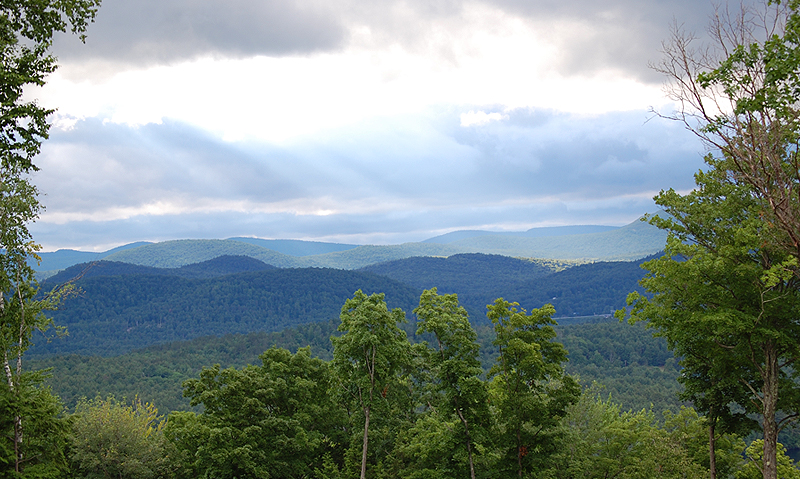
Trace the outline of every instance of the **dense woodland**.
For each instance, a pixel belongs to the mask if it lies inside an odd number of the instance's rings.
[[[441,284],[442,292],[457,293],[476,325],[487,325],[486,306],[496,298],[507,296],[529,309],[547,303],[554,304],[559,316],[590,316],[600,313],[608,314],[624,306],[625,294],[636,289],[644,273],[637,262],[595,263],[570,267],[554,262],[535,262],[496,255],[469,254],[446,258],[412,258],[379,265],[369,271],[349,271],[326,268],[277,269],[247,257],[227,256],[194,265],[165,269],[102,261],[74,266],[43,282],[46,290],[71,279],[78,292],[65,300],[52,315],[56,323],[67,327],[69,335],[48,341],[36,336],[30,355],[72,353],[94,355],[116,355],[153,344],[216,335],[280,330],[312,322],[326,322],[337,317],[342,303],[356,290],[385,293],[390,306],[412,311],[423,289]],[[573,321],[564,317],[563,324]]]
[[[341,308],[342,319],[281,332],[207,338],[158,346],[116,358],[70,356],[50,358],[54,375],[49,381],[75,412],[71,464],[75,471],[86,474],[98,466],[96,455],[113,434],[134,434],[130,444],[121,444],[100,462],[121,475],[175,477],[354,477],[362,466],[365,431],[370,435],[364,465],[367,477],[447,477],[517,475],[544,477],[603,477],[607,474],[621,474],[625,477],[651,477],[654,466],[662,469],[662,477],[703,477],[703,425],[696,413],[675,401],[677,365],[663,343],[641,327],[606,321],[556,328],[550,306],[527,312],[501,299],[489,306],[492,325],[474,330],[455,296],[439,295],[435,290],[424,293],[414,311],[415,325],[406,324],[404,311],[387,309],[382,293],[368,296],[360,291]],[[741,439],[726,436],[730,449],[721,449],[723,467],[741,467],[743,463],[735,448],[744,446]],[[543,361],[537,377],[515,377],[517,361]],[[364,347],[385,359],[361,370]],[[578,379],[597,370],[609,388]],[[646,404],[657,397],[667,402],[630,409],[619,403]],[[87,397],[74,392],[95,387],[97,395]],[[154,407],[161,402],[170,414],[159,417]],[[573,448],[589,448],[581,454],[564,454]],[[564,344],[575,349],[569,363]],[[48,365],[48,360],[29,361],[36,367]],[[363,419],[366,408],[370,408],[368,430]],[[137,460],[124,465],[125,454]],[[373,401],[365,403],[368,389]]]
[[[32,369],[53,369],[46,382],[61,399],[68,409],[73,409],[80,398],[112,395],[130,398],[137,396],[156,405],[162,413],[190,409],[189,399],[182,396],[184,381],[197,376],[203,367],[220,364],[223,368],[259,364],[258,356],[266,349],[277,347],[295,351],[301,347],[310,346],[312,355],[328,361],[334,356],[330,337],[337,334],[338,319],[327,322],[310,324],[271,333],[262,332],[243,335],[205,336],[189,341],[181,341],[151,346],[122,355],[106,357],[94,355],[59,355],[31,358],[28,363]],[[655,337],[641,325],[631,326],[604,318],[593,318],[595,322],[564,326],[554,325],[559,340],[568,351],[567,372],[576,376],[585,387],[597,382],[612,399],[624,409],[678,409],[685,404],[678,397],[679,385],[675,380],[678,374],[677,363],[663,339]],[[494,333],[490,326],[475,327],[479,346],[479,357],[483,371],[488,372],[497,356],[497,350],[492,344]],[[413,344],[422,341],[423,337],[414,334],[416,322],[410,314],[409,324],[402,326]]]

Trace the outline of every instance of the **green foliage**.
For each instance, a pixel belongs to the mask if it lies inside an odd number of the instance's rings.
[[[363,429],[361,455],[361,479],[366,478],[371,413],[378,412],[387,415],[394,389],[410,360],[410,344],[405,333],[398,325],[406,322],[404,312],[398,308],[388,311],[383,293],[368,296],[359,289],[341,308],[341,323],[338,329],[343,335],[331,338],[334,349],[333,366],[339,380],[343,400],[362,413],[351,416],[354,425],[363,420]]]
[[[482,372],[478,357],[479,347],[476,341],[477,335],[470,324],[466,310],[459,306],[457,295],[438,295],[437,288],[422,292],[418,306],[414,311],[418,318],[417,334],[432,333],[436,339],[436,348],[424,351],[430,371],[433,393],[429,406],[443,419],[457,417],[458,423],[450,428],[456,436],[462,436],[448,454],[438,458],[450,473],[457,462],[452,455],[460,455],[462,448],[466,450],[470,476],[475,479],[474,452],[481,441],[482,431],[489,423],[488,395],[486,386],[479,376]]]
[[[12,171],[15,177],[36,169],[32,159],[40,150],[41,142],[48,137],[49,126],[45,120],[52,111],[42,108],[34,102],[25,102],[22,97],[26,86],[43,86],[47,75],[56,69],[56,59],[50,52],[54,35],[69,30],[82,36],[87,24],[93,20],[100,0],[46,0],[34,2],[15,0],[4,3],[0,12],[0,61],[4,67],[0,70],[0,159],[0,168],[5,173]]]
[[[38,217],[41,207],[29,175],[38,169],[33,162],[48,134],[47,117],[52,111],[22,99],[26,87],[44,85],[46,76],[56,69],[56,59],[50,52],[54,35],[69,30],[82,36],[87,24],[93,20],[100,0],[47,0],[31,1],[5,0],[0,8],[0,153],[0,345],[5,382],[2,388],[3,454],[3,467],[8,475],[12,471],[24,477],[55,477],[59,473],[62,448],[55,444],[61,436],[58,431],[58,403],[47,390],[39,389],[37,381],[22,374],[22,355],[30,347],[32,332],[46,330],[52,323],[42,312],[52,306],[57,298],[34,300],[38,290],[29,258],[35,258],[39,247],[33,241],[27,225]]]
[[[540,472],[538,477],[566,479],[588,479],[614,477],[627,479],[672,478],[702,478],[707,474],[700,465],[692,461],[690,450],[686,448],[681,434],[659,427],[654,414],[649,410],[623,411],[618,404],[601,398],[595,389],[587,389],[578,402],[568,407],[567,413],[561,422],[563,434],[548,464]]]
[[[745,452],[747,460],[744,466],[739,470],[735,474],[736,479],[759,479],[763,477],[763,470],[762,466],[764,441],[760,439],[755,439],[747,448]],[[792,459],[786,455],[786,448],[778,442],[777,447],[777,475],[782,479],[800,479],[800,471],[796,468]]]
[[[65,280],[79,277],[76,283],[83,293],[66,301],[52,315],[56,323],[67,327],[70,333],[67,337],[35,345],[28,353],[33,355],[74,353],[104,355],[118,354],[152,344],[189,339],[200,336],[282,330],[296,325],[329,320],[336,316],[343,301],[356,289],[372,292],[383,291],[393,300],[393,305],[408,310],[414,307],[419,296],[417,290],[369,273],[324,269],[287,269],[235,274],[223,274],[258,267],[257,261],[243,257],[221,257],[207,262],[173,269],[156,269],[124,263],[100,262],[87,268],[77,267],[52,278]],[[569,315],[609,310],[623,305],[623,293],[632,290],[643,274],[637,263],[598,263],[573,267],[551,275],[535,277],[544,270],[528,261],[481,255],[466,255],[452,259],[453,268],[440,279],[453,288],[468,290],[458,296],[465,308],[473,313],[473,321],[477,326],[487,321],[482,318],[485,304],[497,297],[500,286],[505,286],[525,303],[538,305],[551,301]],[[397,265],[398,270],[423,278],[429,277],[421,268],[428,260],[407,260],[410,266]],[[502,269],[511,265],[519,269],[519,273],[504,283]],[[463,282],[466,277],[484,277],[481,281]],[[315,307],[309,308],[311,297]],[[562,322],[579,321],[571,318]]]
[[[439,290],[457,292],[463,294],[481,292],[498,288],[506,288],[524,281],[543,277],[555,271],[557,266],[546,264],[540,261],[520,259],[505,256],[474,253],[472,254],[458,254],[447,257],[416,257],[375,264],[362,268],[361,271],[366,271],[397,280],[421,290],[435,287]]]
[[[362,269],[400,281],[419,289],[435,287],[442,293],[457,293],[461,304],[467,309],[476,324],[484,323],[485,305],[501,295],[515,297],[521,304],[535,306],[552,303],[561,316],[568,317],[583,315],[608,314],[624,305],[624,296],[636,287],[643,274],[640,267],[641,261],[627,262],[603,262],[579,265],[563,262],[554,264],[539,260],[526,260],[495,255],[473,254],[460,254],[444,258],[412,258],[369,266]]]
[[[15,387],[12,391],[6,382],[0,383],[0,477],[47,478],[65,477],[69,469],[66,453],[69,435],[69,423],[62,413],[63,407],[57,397],[53,395],[49,388],[40,386],[41,374],[24,374],[15,381]],[[19,471],[15,473],[18,465]]]
[[[452,414],[443,414],[434,410],[419,416],[411,428],[400,431],[397,441],[398,445],[395,453],[403,466],[402,471],[403,477],[410,479],[429,479],[440,478],[445,479],[467,477],[467,450],[464,444],[463,431],[458,429],[460,421]]]
[[[800,326],[794,321],[800,311],[800,279],[793,274],[786,274],[795,263],[787,252],[773,245],[762,218],[760,203],[749,186],[729,182],[723,162],[707,157],[711,170],[696,174],[697,189],[684,196],[668,190],[655,198],[672,218],[652,218],[652,222],[670,233],[665,255],[644,265],[649,272],[641,284],[653,297],[649,299],[635,293],[629,297],[633,321],[644,320],[666,339],[671,349],[684,358],[681,363],[684,369],[680,380],[686,388],[685,397],[692,400],[712,420],[712,426],[719,422],[725,430],[738,431],[754,428],[757,424],[742,413],[759,414],[764,438],[769,447],[764,462],[773,464],[778,432],[785,421],[777,417],[782,411],[791,416],[798,410],[800,394],[792,365],[800,353]]]
[[[43,284],[47,285],[58,284],[76,280],[99,276],[155,275],[164,276],[172,276],[184,278],[212,278],[232,274],[275,269],[275,267],[246,256],[229,256],[225,255],[204,262],[187,265],[177,268],[158,268],[104,260],[77,264],[69,267],[46,279]]]
[[[706,469],[710,469],[709,440],[709,424],[710,418],[699,416],[694,408],[682,406],[677,414],[668,409],[663,410],[664,422],[664,428],[669,434],[670,440],[680,445],[692,461]],[[715,447],[716,477],[731,478],[743,465],[742,452],[745,446],[743,439],[735,434],[715,434]]]
[[[683,387],[676,380],[681,374],[678,363],[663,337],[654,337],[644,324],[631,325],[612,320],[599,322],[555,327],[559,340],[569,352],[569,362],[564,366],[568,374],[581,378],[581,383],[587,386],[595,382],[603,385],[607,393],[624,409],[652,409],[656,411],[679,408],[682,403],[678,396]]]
[[[135,398],[130,404],[116,400],[112,395],[104,399],[99,396],[91,400],[84,399],[78,402],[73,418],[70,456],[75,472],[86,478],[109,479],[123,477],[133,479],[144,479],[161,477],[169,471],[169,466],[162,428],[164,423],[155,406]]]
[[[274,477],[294,478],[307,477],[317,468],[323,467],[323,456],[341,442],[344,418],[328,393],[333,381],[329,364],[312,357],[308,348],[298,350],[295,355],[284,349],[271,348],[261,355],[262,365],[235,369],[221,369],[217,366],[202,370],[199,379],[187,380],[185,393],[191,400],[192,405],[203,405],[203,413],[182,412],[170,414],[165,434],[178,450],[179,477],[255,478]]]
[[[562,344],[555,341],[556,335],[552,315],[555,309],[548,304],[527,314],[524,309],[517,309],[518,303],[510,303],[500,298],[489,306],[487,315],[494,325],[496,336],[494,343],[500,350],[497,362],[488,373],[493,377],[490,389],[490,397],[498,412],[497,422],[500,427],[505,458],[499,469],[507,474],[515,470],[519,478],[545,463],[548,456],[554,452],[553,443],[558,419],[565,414],[565,408],[578,399],[580,389],[576,380],[564,374],[563,365],[567,358],[567,353]]]
[[[53,374],[45,380],[70,409],[82,397],[106,396],[131,397],[137,395],[147,401],[155,403],[164,412],[190,409],[189,401],[182,396],[182,382],[198,375],[203,365],[220,364],[225,368],[260,363],[258,356],[266,349],[275,346],[291,350],[312,345],[312,354],[326,360],[333,358],[330,336],[336,332],[339,320],[299,326],[278,332],[206,337],[153,346],[115,357],[80,356],[74,355],[28,359],[27,364],[31,370],[52,368]],[[632,326],[601,318],[601,322],[555,327],[559,340],[569,352],[569,361],[565,366],[566,372],[581,378],[581,382],[588,385],[595,381],[604,385],[608,393],[625,408],[677,409],[681,404],[677,396],[682,387],[674,379],[680,375],[677,363],[663,338],[654,337],[642,324]],[[492,343],[496,335],[490,327],[478,327],[476,331],[482,369],[487,372],[497,359],[497,349]]]

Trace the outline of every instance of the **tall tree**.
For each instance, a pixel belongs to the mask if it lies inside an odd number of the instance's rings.
[[[39,153],[42,141],[48,137],[47,117],[52,111],[22,99],[25,87],[44,84],[46,76],[56,69],[56,59],[49,51],[55,34],[69,30],[82,36],[87,24],[94,19],[99,0],[9,0],[0,5],[0,343],[5,378],[11,397],[23,398],[22,355],[29,345],[33,331],[48,328],[49,322],[41,312],[53,303],[33,301],[38,289],[29,262],[40,248],[33,241],[27,225],[38,217],[41,207],[37,199],[37,192],[28,175],[37,169],[33,162],[34,156]],[[22,417],[15,416],[12,439],[16,453],[15,470],[22,473],[24,451]]]
[[[720,6],[709,28],[711,44],[697,49],[694,36],[676,28],[671,39],[664,45],[664,60],[655,68],[669,78],[669,96],[681,106],[676,113],[665,116],[678,120],[702,139],[712,152],[707,158],[709,175],[697,177],[698,191],[684,198],[670,191],[660,195],[661,204],[671,204],[675,222],[659,224],[675,234],[668,252],[690,258],[683,266],[672,265],[669,258],[650,266],[653,290],[668,294],[677,310],[690,310],[705,318],[703,332],[731,354],[724,360],[740,371],[735,376],[749,393],[756,410],[762,414],[764,438],[763,469],[765,479],[776,477],[776,434],[781,425],[775,422],[775,413],[782,409],[791,419],[798,408],[784,403],[795,391],[788,383],[794,353],[795,329],[791,322],[800,272],[800,111],[797,99],[800,94],[800,20],[797,0],[767,2],[734,10]],[[658,328],[671,334],[675,348],[691,353],[691,334],[701,332],[688,323],[664,320]],[[719,379],[722,375],[713,343],[707,360],[696,363]],[[678,301],[676,291],[688,284],[699,286],[694,297]],[[677,279],[684,274],[686,283],[667,286],[665,277]],[[685,313],[667,313],[665,308],[663,318],[677,318]],[[689,241],[697,248],[689,250],[678,241]],[[685,325],[689,332],[680,338],[676,333]],[[746,341],[749,351],[740,351],[742,346],[735,341]],[[731,362],[736,352],[743,362]],[[701,210],[710,205],[713,215]]]
[[[410,346],[406,333],[398,325],[406,321],[404,312],[398,308],[389,311],[382,292],[368,296],[359,289],[343,306],[340,315],[341,323],[338,329],[343,335],[331,338],[334,348],[334,367],[342,383],[347,399],[354,402],[363,414],[363,434],[360,478],[365,479],[367,466],[369,431],[371,415],[375,408],[385,404],[390,387],[409,360]]]
[[[163,435],[163,416],[159,416],[156,407],[149,403],[143,403],[137,397],[130,405],[110,397],[103,399],[98,397],[92,400],[83,399],[77,403],[72,425],[71,446],[71,459],[75,469],[82,477],[96,479],[110,479],[123,477],[131,479],[151,479],[167,472],[166,447]]]
[[[499,349],[497,363],[491,368],[493,401],[497,404],[505,443],[513,446],[506,448],[506,463],[515,465],[506,469],[515,471],[520,478],[551,453],[552,440],[560,418],[564,416],[567,407],[579,399],[580,387],[574,379],[564,373],[563,364],[567,359],[567,352],[561,343],[555,341],[556,333],[553,327],[556,323],[551,317],[556,311],[550,303],[528,313],[517,304],[499,298],[489,306],[487,315],[494,325],[496,336],[494,343]]]
[[[760,200],[749,186],[727,181],[726,173],[713,158],[708,157],[709,171],[696,174],[697,188],[685,196],[670,190],[659,194],[656,199],[670,217],[652,217],[650,222],[670,232],[664,255],[643,265],[649,272],[641,283],[652,298],[635,293],[628,297],[633,321],[646,320],[679,356],[683,357],[684,375],[691,394],[703,399],[698,405],[712,415],[711,419],[732,423],[731,405],[760,416],[764,443],[763,474],[765,479],[777,479],[777,435],[781,428],[792,421],[800,410],[800,386],[797,382],[795,362],[800,355],[800,327],[796,320],[800,311],[800,280],[794,271],[797,265],[797,258],[770,241],[771,232],[762,218]]]
[[[484,383],[479,377],[482,373],[478,356],[479,350],[476,333],[470,324],[466,310],[458,304],[458,299],[456,294],[439,295],[435,287],[423,292],[418,306],[414,311],[419,320],[417,334],[433,333],[436,339],[436,348],[428,354],[434,387],[443,397],[438,404],[441,413],[455,414],[461,424],[463,437],[463,444],[467,452],[470,477],[475,479],[474,455],[476,430],[484,425],[488,419],[487,389]]]

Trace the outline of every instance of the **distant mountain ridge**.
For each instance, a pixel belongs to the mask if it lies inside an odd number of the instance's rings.
[[[497,232],[482,230],[461,230],[448,233],[424,240],[423,242],[432,243],[447,244],[462,240],[485,236],[516,236],[533,238],[540,237],[565,236],[579,234],[590,234],[610,231],[620,228],[613,226],[591,225],[575,225],[573,226],[537,227],[521,232]]]
[[[239,256],[223,255],[207,261],[187,265],[177,268],[157,268],[120,262],[102,260],[90,263],[83,263],[69,267],[44,281],[45,288],[50,284],[58,284],[76,280],[100,276],[152,275],[163,276],[173,276],[190,279],[199,279],[212,278],[232,274],[276,269],[276,267],[247,256]]]
[[[85,277],[74,282],[80,292],[77,296],[68,298],[51,315],[56,325],[67,327],[68,335],[48,342],[39,340],[28,351],[28,355],[73,353],[95,355],[117,355],[145,346],[212,335],[217,336],[232,333],[247,333],[255,331],[278,331],[294,326],[337,319],[342,306],[360,288],[367,294],[385,292],[388,305],[410,311],[417,305],[420,291],[395,280],[370,273],[320,268],[292,269],[272,269],[193,279],[182,277],[183,268],[173,270],[174,275],[140,273],[131,268],[129,274]],[[119,263],[109,263],[108,272],[119,273]]]
[[[293,240],[266,240],[255,238],[233,238],[225,240],[177,240],[137,245],[127,245],[105,253],[89,253],[66,250],[43,254],[43,262],[38,271],[56,271],[77,263],[101,259],[159,268],[174,268],[210,260],[220,256],[247,256],[279,268],[299,268],[316,267],[354,270],[378,263],[414,257],[445,257],[466,253],[494,254],[512,257],[580,261],[630,261],[653,254],[663,249],[666,241],[666,233],[644,222],[638,221],[622,227],[584,226],[545,228],[538,228],[518,233],[454,232],[421,242],[395,245],[354,245]]]

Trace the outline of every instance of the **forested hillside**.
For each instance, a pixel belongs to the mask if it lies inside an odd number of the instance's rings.
[[[457,293],[461,303],[470,313],[473,318],[482,318],[487,304],[500,297],[519,303],[526,308],[537,308],[548,302],[556,307],[556,317],[589,316],[611,313],[615,310],[624,307],[626,294],[639,289],[638,282],[645,274],[639,265],[651,258],[630,262],[600,262],[574,266],[575,263],[550,261],[517,259],[498,255],[461,254],[445,258],[412,258],[373,265],[362,269],[403,282],[419,289],[437,287],[442,293]],[[476,319],[477,324],[481,323],[483,319]]]
[[[43,254],[41,266],[33,266],[41,273],[51,274],[75,264],[102,259],[160,268],[174,268],[205,261],[224,255],[248,256],[281,268],[325,267],[344,269],[358,269],[379,263],[414,257],[446,257],[462,253],[478,253],[537,259],[580,261],[602,261],[633,260],[655,253],[663,248],[665,237],[662,231],[638,220],[621,228],[603,227],[574,227],[535,229],[525,232],[512,232],[497,234],[486,232],[456,232],[421,242],[392,245],[354,245],[293,240],[268,240],[257,238],[232,238],[225,240],[179,240],[156,243],[134,243],[101,253],[62,250]]]
[[[527,260],[498,255],[473,254],[459,254],[448,257],[416,257],[375,264],[360,269],[397,280],[421,290],[436,287],[441,291],[463,293],[473,290],[478,291],[485,291],[497,288],[501,289],[547,275],[573,265],[573,263],[539,260]]]
[[[59,310],[52,313],[56,324],[67,327],[68,336],[45,341],[36,337],[29,354],[78,353],[104,355],[115,355],[153,344],[196,338],[201,336],[260,331],[275,331],[302,324],[327,321],[338,316],[342,303],[358,289],[373,292],[386,292],[391,306],[411,310],[419,297],[418,291],[399,282],[372,274],[330,269],[279,269],[222,276],[209,279],[190,279],[174,276],[151,275],[98,276],[77,280],[80,294],[65,301]]]
[[[225,256],[197,264],[174,268],[155,268],[106,261],[72,267],[47,281],[44,288],[74,278],[80,294],[66,300],[53,315],[56,324],[67,327],[68,335],[48,341],[36,340],[30,354],[72,353],[114,355],[150,345],[211,335],[273,331],[303,324],[327,321],[338,316],[342,302],[356,290],[386,293],[390,306],[411,311],[421,291],[436,286],[444,293],[457,293],[475,325],[486,324],[486,306],[500,296],[530,309],[550,303],[556,306],[556,317],[587,316],[604,313],[623,307],[626,294],[635,289],[643,274],[638,262],[594,263],[551,272],[565,263],[535,262],[494,255],[467,254],[444,258],[414,258],[382,264],[362,272],[320,268],[276,269],[249,257]]]
[[[247,256],[236,256],[224,255],[204,262],[187,265],[177,268],[158,268],[138,265],[127,263],[103,260],[90,263],[83,263],[72,266],[46,279],[42,284],[45,290],[52,286],[71,281],[101,276],[151,275],[162,276],[174,276],[184,278],[210,278],[232,274],[277,269],[276,267]]]
[[[188,399],[182,397],[182,382],[198,375],[202,368],[218,364],[223,367],[238,367],[258,363],[258,356],[273,345],[294,351],[301,347],[311,346],[312,354],[326,360],[332,359],[331,336],[337,334],[338,319],[324,322],[288,328],[282,331],[200,337],[192,340],[156,345],[117,356],[109,357],[78,355],[63,355],[34,359],[29,362],[31,368],[54,368],[48,382],[69,408],[73,407],[81,397],[105,396],[109,394],[130,398],[136,395],[153,402],[164,412],[189,409]],[[663,339],[655,337],[641,326],[633,326],[600,318],[585,324],[557,327],[558,337],[570,354],[566,367],[569,373],[578,375],[585,386],[596,382],[604,386],[604,392],[627,409],[653,408],[660,411],[667,408],[678,409],[680,402],[677,397],[679,386],[675,379],[679,373],[676,364]],[[483,370],[487,372],[497,358],[497,348],[492,345],[493,333],[490,326],[476,328],[481,349],[481,359]],[[417,324],[407,328],[411,341],[419,341],[424,338],[413,335]],[[415,319],[409,314],[410,322],[415,323]]]

